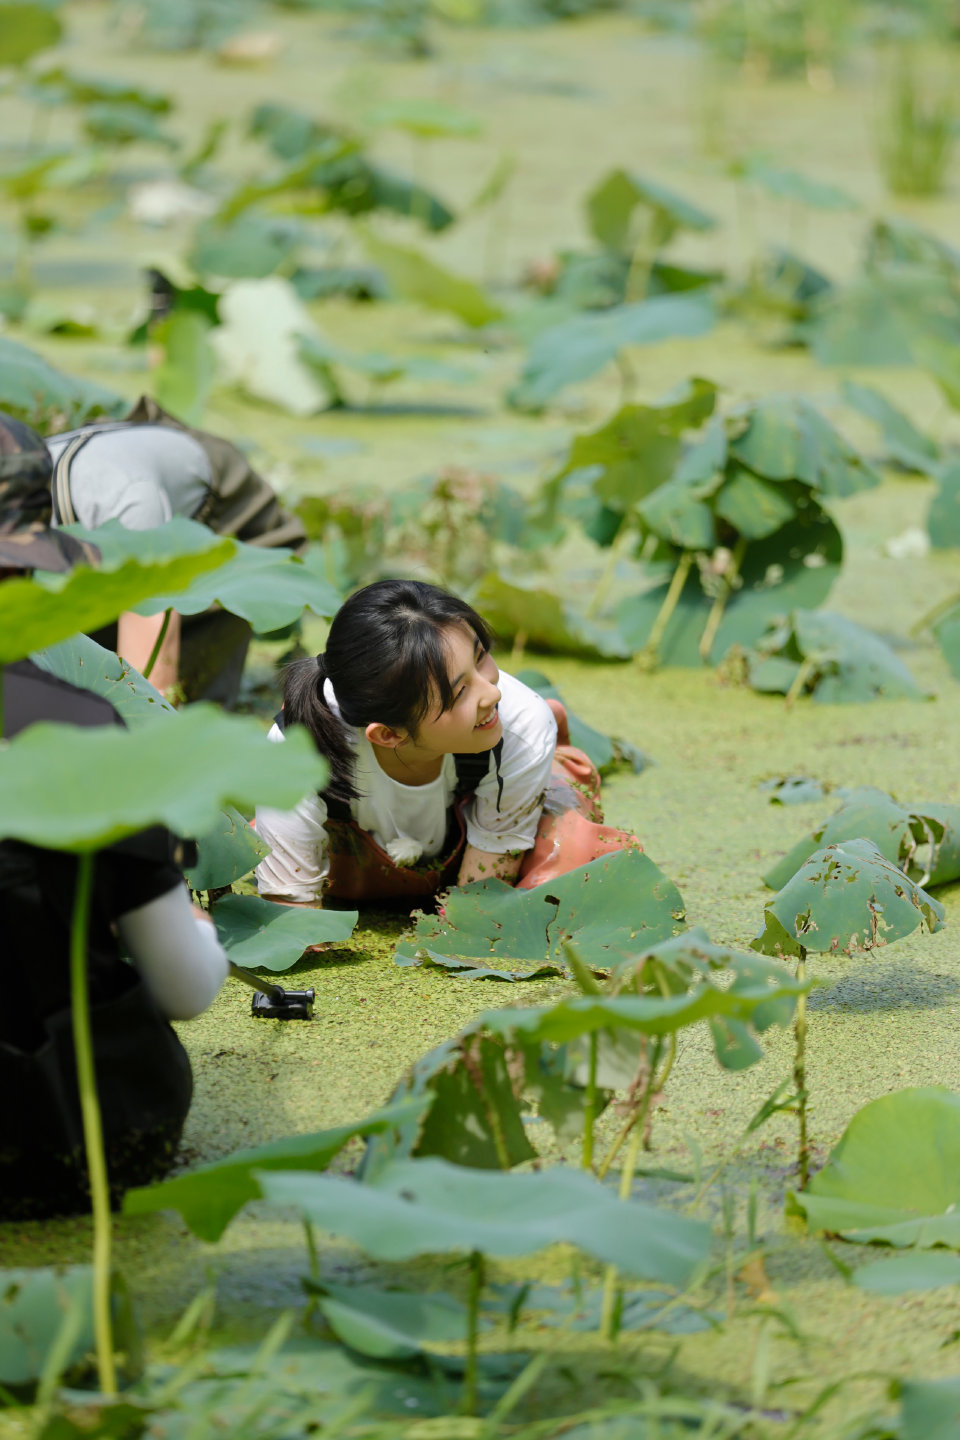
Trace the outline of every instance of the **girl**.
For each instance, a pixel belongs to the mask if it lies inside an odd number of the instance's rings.
[[[346,602],[332,622],[325,654],[293,664],[286,674],[283,710],[270,736],[282,741],[284,725],[304,724],[331,765],[330,781],[324,793],[306,798],[294,812],[258,809],[255,828],[273,852],[256,869],[260,894],[284,903],[317,904],[322,895],[344,901],[420,898],[457,884],[496,878],[528,888],[607,852],[638,844],[631,835],[599,825],[599,775],[584,753],[569,746],[563,706],[547,701],[495,666],[487,624],[468,604],[440,588],[418,581],[384,580],[361,589]]]

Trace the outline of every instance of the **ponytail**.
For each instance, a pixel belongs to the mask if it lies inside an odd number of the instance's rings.
[[[330,778],[323,794],[331,799],[347,803],[357,795],[353,785],[354,753],[344,723],[330,707],[324,695],[326,672],[325,656],[321,655],[313,659],[296,661],[289,665],[284,675],[283,706],[285,725],[301,724],[308,730],[321,754],[329,761]]]

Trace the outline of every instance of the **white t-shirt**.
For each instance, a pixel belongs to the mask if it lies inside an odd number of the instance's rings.
[[[493,759],[464,814],[468,844],[494,854],[528,850],[533,846],[549,780],[556,743],[556,721],[544,700],[520,681],[501,670],[499,680],[503,747],[500,766],[502,789],[498,809],[498,781]],[[410,861],[439,854],[447,834],[448,812],[457,786],[454,755],[445,755],[439,777],[427,785],[407,786],[393,779],[381,768],[362,728],[348,731],[356,752],[354,784],[359,796],[350,803],[351,818],[395,859]],[[291,812],[260,807],[256,814],[256,830],[272,852],[256,870],[259,892],[303,902],[316,900],[329,867],[326,830],[327,806],[321,797],[313,793]],[[328,678],[324,692],[328,705],[336,709],[335,694]],[[275,724],[270,733],[271,740],[283,741],[282,731]]]
[[[70,495],[79,524],[91,530],[115,518],[128,530],[154,529],[177,515],[192,517],[200,508],[209,491],[212,478],[209,458],[200,443],[188,434],[166,426],[145,424],[94,432],[70,463]],[[69,441],[84,433],[82,429],[47,438],[46,445],[56,463]]]

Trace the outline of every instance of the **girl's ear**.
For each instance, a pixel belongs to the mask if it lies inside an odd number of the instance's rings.
[[[405,731],[399,731],[379,722],[372,722],[365,727],[365,734],[371,744],[393,749],[397,748],[408,739]]]

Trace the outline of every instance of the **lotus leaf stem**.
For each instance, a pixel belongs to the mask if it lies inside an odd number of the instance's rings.
[[[168,631],[173,608],[169,607],[164,612],[163,620],[155,642],[143,672],[144,679],[149,679],[157,661]]]
[[[594,1030],[589,1036],[589,1066],[584,1109],[584,1128],[582,1158],[582,1168],[589,1171],[593,1169],[594,1140],[594,1129],[596,1116],[598,1049],[598,1033]]]
[[[478,1367],[477,1346],[479,1327],[479,1313],[480,1299],[485,1279],[484,1256],[478,1251],[472,1251],[469,1258],[470,1267],[467,1323],[466,1358],[461,1409],[463,1414],[470,1416],[475,1415],[477,1410],[477,1389]]]
[[[603,569],[585,610],[586,618],[594,618],[600,611],[607,598],[615,578],[617,565],[628,543],[634,537],[634,533],[624,520],[608,549]]]
[[[657,1071],[663,1046],[662,1037],[657,1036],[648,1080],[632,1123],[632,1135],[620,1177],[619,1198],[624,1202],[629,1199],[643,1142],[645,1126],[653,1096],[659,1088]],[[601,1334],[608,1341],[614,1341],[617,1304],[617,1267],[611,1264],[606,1268],[602,1301]],[[672,1066],[672,1056],[667,1061],[665,1075]]]
[[[954,608],[960,604],[960,593],[954,592],[939,602],[922,616],[910,627],[909,634],[911,638],[916,638]]]
[[[809,1149],[807,1119],[807,1096],[805,1066],[805,1052],[807,1027],[806,1014],[806,995],[802,993],[797,996],[795,1016],[795,1051],[794,1074],[799,1132],[798,1154],[799,1188],[804,1191],[809,1181]],[[797,980],[802,983],[805,979],[805,966],[806,952],[803,952],[797,966]]]
[[[111,1397],[117,1393],[110,1296],[111,1266],[111,1228],[110,1201],[100,1108],[98,1101],[90,1018],[87,966],[87,940],[92,889],[94,854],[86,853],[78,856],[78,868],[71,927],[70,961],[73,1034],[87,1165],[92,1201],[94,1238],[93,1257],[93,1299],[95,1346],[100,1391]]]
[[[699,653],[704,662],[709,663],[710,654],[741,567],[747,546],[746,537],[741,536],[736,543],[728,569],[724,577],[724,583],[721,592],[716,598],[709,614],[699,645]]]
[[[655,619],[646,643],[637,656],[637,661],[649,668],[654,668],[659,662],[659,647],[674,611],[679,601],[694,559],[694,552],[684,551],[680,558],[661,607]]]
[[[815,671],[818,661],[812,657],[807,657],[802,662],[786,694],[784,703],[787,708],[791,707],[802,691],[809,678]]]

